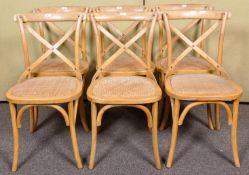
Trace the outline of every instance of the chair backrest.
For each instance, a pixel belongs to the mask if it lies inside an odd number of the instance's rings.
[[[148,12],[153,11],[153,9],[149,7],[139,5],[124,5],[122,6],[100,6],[93,8],[92,12],[99,13],[135,13]],[[108,30],[118,35],[118,39],[120,40],[124,40],[129,38],[132,31],[136,31],[139,27],[137,26],[142,25],[141,21],[134,21],[127,29],[122,31],[112,23],[109,21],[108,20],[105,24],[108,28]],[[146,33],[141,39],[142,45],[140,46],[139,44],[135,43],[134,43],[133,47],[140,50],[143,54],[143,57],[145,57],[146,45]],[[109,53],[108,52],[116,45],[113,43],[109,43],[111,44],[106,45],[106,47],[101,49],[103,50],[102,54],[104,55]],[[101,35],[101,41],[104,42],[103,35]],[[102,45],[104,47],[105,44],[103,42]],[[137,42],[139,41],[138,39]]]
[[[81,75],[79,71],[79,63],[80,51],[79,47],[81,24],[82,26],[82,21],[86,20],[87,15],[85,11],[85,13],[33,13],[19,14],[15,15],[14,19],[19,25],[21,33],[23,50],[24,54],[25,72],[21,75],[20,80],[26,79],[32,77],[32,71],[52,54],[54,54],[57,56],[71,68],[77,78],[81,79]],[[37,25],[34,24],[41,23],[42,22],[68,22],[72,23],[70,27],[55,43],[51,43],[45,38],[36,31]],[[31,64],[29,49],[30,44],[28,44],[27,35],[28,33],[32,36],[46,48],[42,54]],[[74,48],[74,58],[73,62],[62,53],[59,49],[64,42],[70,38],[74,33],[75,41]]]
[[[157,13],[151,12],[142,12],[138,13],[134,12],[130,12],[108,13],[101,12],[97,13],[92,13],[90,17],[92,22],[96,40],[97,67],[97,71],[96,76],[100,76],[103,75],[103,70],[120,56],[125,53],[129,55],[130,58],[135,60],[139,64],[142,66],[145,71],[145,75],[151,74],[151,69],[150,71],[151,66],[152,46],[154,29],[157,17]],[[140,27],[136,32],[132,32],[128,30],[127,35],[131,32],[132,36],[128,41],[124,40],[120,40],[120,35],[117,36],[115,32],[108,30],[108,26],[104,24],[109,23],[118,22],[116,21],[122,22],[126,22],[134,24],[134,22],[143,23]],[[138,55],[139,54],[130,48],[138,44],[135,42],[146,34],[148,34],[148,39],[146,39],[147,47],[146,53],[146,57]],[[101,53],[103,53],[102,49],[105,48],[102,46],[103,42],[101,42],[101,35],[107,38],[118,47],[115,52],[110,54],[107,57]]]
[[[47,7],[43,7],[37,8],[33,10],[33,13],[87,13],[90,11],[88,7],[80,6],[49,6]],[[48,35],[57,34],[55,35],[63,36],[65,33],[65,31],[59,26],[55,23],[57,21],[51,22],[53,21],[46,21],[44,22],[39,22],[38,24],[39,32],[42,37],[45,37],[45,31],[47,31]],[[80,49],[82,54],[81,54],[83,60],[88,61],[89,56],[88,55],[86,51],[86,28],[87,20],[83,20],[82,27],[82,31],[81,36],[82,36]],[[70,36],[67,40],[68,43],[72,46],[74,46],[74,40],[70,39],[72,38]],[[41,47],[43,54],[46,50],[46,48],[42,43]]]
[[[216,73],[218,74],[227,75],[222,65],[222,60],[224,40],[224,35],[226,20],[231,16],[230,12],[222,11],[216,11],[194,10],[180,10],[178,11],[171,11],[163,12],[162,15],[164,23],[166,29],[166,33],[168,49],[168,54],[167,52],[168,57],[167,62],[168,60],[168,69],[166,73],[168,77],[169,76],[175,73],[174,70],[177,64],[183,59],[192,51],[197,52],[200,56],[200,58],[205,59],[210,65],[214,67]],[[188,20],[191,19],[195,19],[199,20],[199,19],[207,21],[209,25],[209,27],[203,31],[195,41],[191,41],[187,36],[176,27],[173,21],[178,20],[176,21],[183,20]],[[212,34],[218,30],[219,32],[218,37],[216,37],[218,42],[217,46],[212,43],[212,47],[217,47],[217,56],[218,57],[214,58],[209,54],[199,47],[199,44],[208,38]],[[187,48],[173,60],[172,56],[172,52],[173,42],[172,33],[176,34],[187,46]]]
[[[158,11],[163,12],[171,11],[176,10],[214,10],[214,8],[212,5],[204,4],[162,4],[156,7]],[[158,20],[159,26],[159,53],[156,57],[156,59],[160,59],[165,57],[165,54],[167,49],[167,45],[166,40],[162,40],[166,37],[162,36],[164,35],[164,30],[163,21],[160,15]],[[197,19],[195,19],[185,25],[181,30],[182,33],[186,33],[190,31],[192,29],[199,30],[199,32],[203,33],[205,29],[205,20]],[[172,41],[175,42],[179,41],[180,37],[176,35],[177,36],[173,37]],[[200,45],[201,48],[204,48],[204,42],[201,42]]]

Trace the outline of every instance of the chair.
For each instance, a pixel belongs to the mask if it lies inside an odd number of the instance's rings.
[[[148,122],[148,126],[152,131],[153,152],[155,160],[156,168],[160,169],[161,167],[159,155],[157,134],[158,106],[158,102],[161,98],[161,91],[154,77],[151,67],[151,56],[154,27],[157,19],[157,14],[153,12],[143,12],[137,13],[133,12],[121,13],[100,13],[91,13],[91,19],[96,40],[97,70],[91,83],[87,91],[87,96],[91,104],[92,132],[92,144],[89,165],[89,169],[93,169],[96,151],[97,137],[97,127],[100,126],[104,112],[111,108],[123,106],[127,106],[140,109],[145,112]],[[143,22],[144,25],[134,33],[132,38],[127,41],[120,40],[119,37],[106,29],[104,24],[108,22],[116,22],[118,21],[126,24],[129,22]],[[106,72],[105,68],[112,64],[116,59],[123,58],[121,54],[127,54],[129,58],[134,60],[143,67],[143,70],[131,75],[127,75],[127,72],[121,70],[118,75],[115,71]],[[144,36],[146,34],[148,34],[146,60],[132,47],[138,39]],[[113,53],[104,58],[102,49],[101,34],[113,42],[118,48],[112,52]],[[150,109],[149,105],[152,105],[152,113]]]
[[[51,58],[45,60],[34,69],[32,73],[36,76],[59,75],[67,75],[71,76],[75,74],[74,73],[71,68],[56,55]],[[43,37],[47,37],[48,39],[51,35],[55,35],[58,37],[62,37],[65,33],[63,26],[61,27],[53,21],[45,21],[37,23],[39,34]],[[34,9],[33,13],[83,13],[88,13],[89,9],[85,7],[77,6],[59,6],[57,7],[42,7]],[[89,69],[89,62],[88,64],[89,57],[86,52],[85,34],[87,20],[83,21],[81,47],[80,45],[81,55],[79,66],[80,66],[79,70],[82,75],[83,82]],[[79,101],[79,110],[81,122],[83,127],[86,132],[89,132],[89,129],[86,120],[84,104],[84,97],[82,96]],[[66,40],[69,45],[74,47],[75,41],[70,37]],[[41,43],[41,49],[42,53],[46,53],[46,47]]]
[[[159,75],[159,83],[163,92],[164,90],[164,81],[166,74],[168,65],[167,64],[167,59],[165,55],[167,48],[166,40],[164,40],[164,35],[165,31],[162,18],[159,18],[158,22],[159,24],[159,53],[156,59],[156,68]],[[189,56],[189,58],[183,60],[176,68],[179,72],[180,70],[184,71],[189,71],[189,72],[198,70],[199,71],[207,72],[212,71],[212,69],[206,60],[200,59],[196,56]],[[162,4],[157,7],[157,10],[162,12],[162,11],[166,12],[169,10],[213,10],[215,7],[205,4]],[[170,101],[168,97],[164,94],[166,100],[162,99],[159,104],[159,114],[163,114],[159,129],[162,131],[166,128],[169,113],[170,109]],[[195,19],[183,26],[181,30],[183,33],[187,33],[192,30],[198,30],[202,34],[205,30],[205,20]],[[209,125],[209,129],[214,129],[211,113],[212,113],[210,104],[207,105],[207,110]],[[220,129],[218,110],[217,107],[216,114],[216,125],[217,129]],[[172,38],[173,43],[176,43],[180,41],[179,35],[178,37],[177,35]],[[201,48],[205,48],[204,41],[200,45]],[[163,105],[165,107],[163,110]]]
[[[190,109],[196,106],[206,104],[216,104],[224,107],[227,112],[229,125],[231,125],[231,139],[234,162],[236,167],[240,166],[237,144],[237,123],[238,117],[239,99],[242,93],[241,87],[231,80],[222,65],[222,59],[224,40],[224,34],[226,21],[230,16],[230,12],[221,11],[183,10],[181,11],[170,11],[162,13],[167,36],[168,54],[168,68],[166,73],[165,86],[167,95],[170,97],[172,107],[173,119],[171,142],[166,166],[171,168],[175,151],[178,129],[178,125],[182,125],[185,118]],[[214,71],[207,73],[197,70],[190,73],[188,72],[178,71],[176,67],[185,59],[188,59],[187,54],[193,50],[199,54],[201,59],[204,59],[213,67]],[[181,32],[174,22],[176,21],[184,21],[191,19],[201,19],[206,21],[209,26],[195,41],[191,41],[183,32]],[[173,43],[172,33],[175,33],[178,37],[186,43],[186,49],[174,60],[172,51]],[[210,37],[212,33],[212,50],[217,50],[217,57],[213,56],[214,52],[210,53],[211,47],[208,53],[200,48],[199,44]],[[180,102],[184,100],[189,102],[189,103],[180,114]],[[226,101],[231,101],[233,104],[233,113],[231,110]],[[218,43],[216,47],[215,39]],[[213,35],[218,33],[218,35]]]
[[[78,168],[82,168],[82,164],[78,147],[75,126],[78,104],[79,99],[82,94],[83,82],[81,74],[79,70],[79,57],[80,53],[79,44],[79,40],[82,23],[86,18],[86,14],[80,13],[36,13],[38,14],[30,13],[22,14],[15,15],[15,21],[17,21],[19,25],[21,33],[24,56],[25,69],[20,78],[17,84],[12,87],[7,91],[6,95],[10,108],[13,132],[14,150],[13,156],[12,171],[17,171],[19,152],[19,135],[18,130],[21,126],[21,121],[22,115],[25,110],[30,109],[31,113],[31,127],[33,131],[36,127],[37,123],[37,107],[50,107],[55,109],[61,113],[64,118],[66,125],[70,127],[71,138],[75,160]],[[71,68],[72,75],[43,76],[35,77],[33,73],[34,69],[45,61],[47,57],[52,54],[55,54],[66,64]],[[73,22],[71,26],[59,40],[52,44],[39,34],[34,28],[36,23],[42,23],[47,21],[54,22]],[[27,34],[28,33],[36,39],[46,47],[46,51],[31,64],[29,49],[29,46],[34,45],[34,43],[28,45]],[[75,33],[75,57],[72,61],[65,56],[59,49],[60,46]],[[58,104],[67,104],[68,112],[67,112]],[[23,106],[17,111],[16,105],[21,104]]]
[[[109,73],[107,72],[115,72],[118,74],[122,74],[126,73],[127,75],[131,75],[139,73],[144,73],[144,68],[137,61],[126,56],[125,58],[121,57],[118,58],[105,68],[103,72]],[[101,6],[93,8],[93,12],[110,13],[116,12],[125,13],[133,12],[135,13],[148,12],[153,11],[153,9],[149,7],[144,6],[128,5],[124,5],[122,6]],[[106,25],[107,29],[117,36],[118,40],[125,41],[129,40],[132,33],[132,32],[136,32],[139,27],[140,26],[144,24],[139,21],[135,21],[129,25],[126,29],[121,31],[118,27],[114,24],[108,21],[107,21],[102,25]],[[143,58],[145,58],[146,48],[146,35],[143,36],[143,37],[131,46],[143,53]],[[103,42],[102,46],[105,48],[102,48],[102,55],[105,56],[109,54],[112,50],[113,49],[115,49],[116,44],[112,42],[110,43],[103,43],[105,42],[103,35],[102,34],[101,39],[102,43]],[[150,68],[154,71],[156,66],[152,63]]]

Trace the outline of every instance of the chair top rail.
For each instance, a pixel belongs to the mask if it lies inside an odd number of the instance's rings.
[[[76,12],[72,13],[30,13],[16,14],[14,17],[14,21],[18,21],[18,18],[22,18],[23,22],[45,22],[52,21],[50,22],[61,21],[76,21],[80,15],[85,15],[84,13]],[[83,18],[84,20],[84,17]]]
[[[51,12],[56,13],[64,13],[79,12],[83,12],[88,9],[90,8],[83,6],[47,6],[43,7],[35,8],[35,11],[38,11],[44,13],[49,13]]]
[[[147,11],[151,8],[150,7],[139,5],[123,5],[121,6],[98,6],[93,9],[93,11],[98,12],[116,12],[125,11],[138,12],[142,12]]]
[[[190,10],[190,9],[193,10],[214,10],[214,6],[207,4],[161,4],[157,6],[159,9],[163,11],[164,10]]]
[[[168,19],[170,20],[193,19],[200,19],[217,20],[222,20],[224,15],[226,14],[228,19],[231,17],[231,13],[227,11],[219,11],[213,10],[215,11],[199,10],[180,10],[176,11],[170,10],[169,11],[161,12],[166,14]]]
[[[99,12],[97,13],[92,13],[93,17],[94,15],[95,20],[99,22],[104,21],[137,21],[151,21],[155,15],[155,13],[153,12],[143,12],[139,13],[133,12],[117,12],[109,13]]]

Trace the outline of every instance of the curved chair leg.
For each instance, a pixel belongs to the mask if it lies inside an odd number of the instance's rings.
[[[79,110],[81,122],[83,127],[86,132],[89,132],[89,128],[87,124],[86,117],[85,109],[83,95],[82,95],[79,100]]]
[[[221,128],[220,123],[220,117],[219,112],[220,114],[220,108],[219,104],[215,104],[215,119],[216,123],[215,121],[216,125],[216,129],[219,130],[220,130],[220,126]]]
[[[209,129],[214,130],[213,122],[212,117],[212,115],[211,104],[207,104],[207,111],[208,123]]]
[[[78,169],[79,167],[79,169],[83,167],[79,151],[77,140],[75,128],[74,115],[74,106],[73,102],[69,102],[68,106],[69,118],[70,131],[72,143],[74,156],[76,161],[77,167]]]
[[[163,110],[163,114],[159,129],[161,130],[159,131],[162,131],[166,128],[169,114],[171,106],[170,104],[170,100],[168,95],[166,94],[165,109]]]
[[[238,117],[239,103],[239,99],[238,99],[233,102],[233,116],[231,132],[231,139],[232,147],[234,162],[236,167],[240,167],[240,162],[238,153],[237,136],[237,127]]]
[[[157,169],[161,169],[160,154],[159,155],[158,142],[158,136],[157,132],[158,128],[157,125],[158,127],[158,102],[157,102],[152,105],[152,114],[153,118],[152,123],[153,121],[152,130],[152,135],[153,151],[154,155],[155,163]]]
[[[17,113],[16,112],[16,105],[15,105],[11,103],[9,104],[10,108],[11,118],[13,134],[13,155],[12,170],[14,173],[17,169],[19,156],[19,136],[17,124],[16,117]]]
[[[172,166],[173,159],[176,146],[177,139],[178,127],[179,112],[180,108],[180,101],[176,99],[174,101],[174,108],[171,110],[174,110],[173,115],[173,124],[172,129],[171,142],[170,146],[169,153],[166,166],[169,168]]]
[[[92,133],[92,137],[91,150],[89,164],[89,169],[93,169],[94,167],[94,163],[96,151],[97,137],[97,119],[96,121],[97,115],[97,107],[95,103],[91,102],[91,121],[92,129],[91,127]]]

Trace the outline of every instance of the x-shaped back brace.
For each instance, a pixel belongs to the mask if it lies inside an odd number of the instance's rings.
[[[217,22],[214,24],[193,42],[187,37],[178,29],[174,26],[170,24],[169,25],[171,30],[181,38],[188,46],[169,66],[169,68],[166,73],[166,76],[168,76],[172,75],[175,67],[187,54],[193,50],[195,51],[201,56],[208,62],[216,69],[227,76],[227,74],[223,67],[215,61],[215,59],[210,56],[198,46],[202,41],[206,39],[209,35],[213,33],[218,26],[218,22]],[[163,15],[165,20],[168,20],[166,15],[165,14]]]
[[[107,37],[115,44],[120,47],[118,50],[101,65],[100,69],[103,69],[116,59],[119,56],[124,52],[125,52],[133,58],[139,63],[146,69],[147,67],[146,63],[144,63],[143,59],[138,56],[131,50],[128,48],[131,46],[142,36],[146,33],[149,27],[148,25],[147,25],[140,30],[136,35],[127,42],[124,45],[121,41],[108,31],[102,26],[99,24],[97,24],[97,28]]]
[[[200,19],[195,19],[197,20],[194,20],[189,23],[182,28],[181,31],[183,34],[187,32],[192,28],[198,23],[200,22]],[[165,51],[166,51],[168,46],[167,45],[167,41],[164,45],[163,41],[159,41],[163,43],[159,43],[159,53],[157,57],[156,57],[157,59],[162,58],[163,58],[163,55]],[[162,31],[164,27],[163,26],[163,22],[160,18],[159,20],[160,32],[164,32]],[[179,40],[181,38],[177,35],[173,37],[172,40],[172,44]],[[160,37],[163,37],[162,34],[163,33],[160,33]]]
[[[135,22],[134,22],[123,31],[122,31],[115,26],[115,25],[110,22],[108,22],[106,23],[110,31],[117,34],[118,35],[117,39],[121,41],[127,38],[130,32],[132,32],[140,23],[141,22],[137,21]],[[103,56],[111,49],[115,46],[115,42],[114,44],[113,42],[109,44],[104,50],[102,56]],[[133,46],[138,49],[142,50],[142,52],[146,52],[143,50],[145,49],[141,47],[138,43],[134,43]]]
[[[61,59],[70,67],[71,67],[74,72],[75,72],[77,77],[82,77],[78,75],[80,74],[75,65],[62,53],[61,53],[58,49],[64,42],[70,38],[71,40],[70,36],[76,31],[77,25],[77,24],[81,23],[82,19],[82,15],[81,15],[76,23],[72,24],[68,31],[64,33],[64,35],[54,44],[49,43],[46,39],[36,32],[29,24],[26,23],[25,22],[23,26],[23,22],[19,17],[19,22],[21,27],[25,27],[29,32],[32,36],[33,36],[45,46],[47,47],[47,49],[39,58],[38,57],[34,63],[27,67],[23,74],[21,75],[20,80],[21,80],[27,76],[27,74],[30,78],[32,70],[35,68],[42,62],[50,55],[53,53],[55,54]]]

